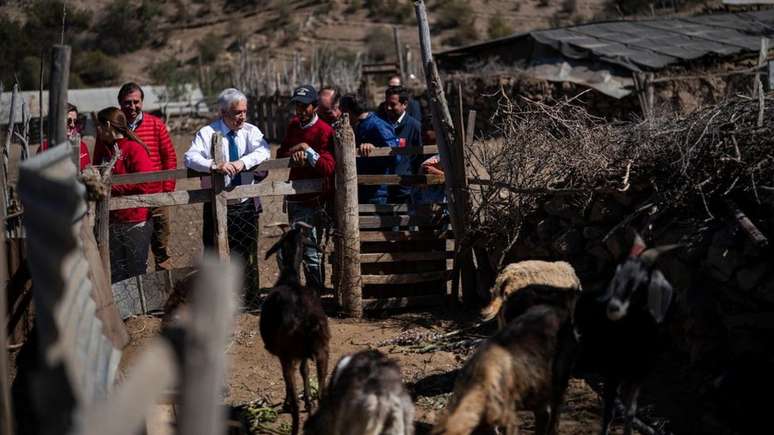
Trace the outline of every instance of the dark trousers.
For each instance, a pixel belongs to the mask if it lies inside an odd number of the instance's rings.
[[[168,246],[170,235],[170,226],[169,209],[165,207],[150,208],[153,228],[151,240],[151,250],[154,256],[155,262],[157,266],[169,259]]]
[[[257,230],[258,215],[252,198],[241,203],[227,206],[227,217],[228,241],[231,257],[240,259],[245,267],[245,289],[256,289],[260,288],[257,278],[256,267],[258,260],[256,252]],[[214,227],[212,209],[206,205],[203,209],[203,227],[202,236],[205,249],[212,249],[214,245]],[[255,257],[255,261],[251,265],[250,256]]]

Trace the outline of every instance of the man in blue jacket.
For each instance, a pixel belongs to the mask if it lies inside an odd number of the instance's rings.
[[[399,141],[399,148],[409,147],[413,148],[422,147],[421,130],[421,125],[419,121],[410,115],[407,111],[410,96],[408,91],[401,86],[391,86],[386,89],[384,102],[386,120],[392,124]],[[405,175],[416,174],[418,170],[418,159],[416,155],[397,155],[396,160],[396,174]],[[412,186],[390,186],[389,193],[390,203],[408,203],[411,197]]]
[[[351,126],[354,131],[360,157],[357,161],[357,174],[386,175],[396,174],[396,161],[395,156],[381,157],[370,157],[375,148],[388,147],[398,147],[400,143],[395,134],[393,126],[389,124],[372,112],[366,110],[354,95],[349,94],[342,97],[340,101],[340,108],[343,113],[348,113]],[[371,186],[362,186],[358,188],[359,203],[388,204],[388,189],[387,185]]]

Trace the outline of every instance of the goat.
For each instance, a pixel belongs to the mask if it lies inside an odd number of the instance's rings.
[[[532,410],[535,414],[537,434],[555,434],[557,428],[561,404],[573,364],[576,345],[570,321],[570,311],[559,306],[541,304],[532,306],[478,348],[474,355],[467,361],[457,378],[453,395],[446,412],[433,429],[433,435],[467,435],[477,429],[492,432],[496,426],[505,426],[507,434],[518,434],[518,410]]]
[[[280,240],[270,248],[266,255],[266,260],[280,249],[283,263],[280,267],[280,275],[273,289],[263,304],[259,324],[261,336],[267,351],[280,359],[286,390],[284,408],[290,410],[292,417],[292,433],[295,435],[299,433],[300,420],[293,373],[300,363],[300,371],[303,381],[303,397],[308,411],[312,411],[309,390],[309,378],[307,360],[314,358],[316,363],[319,392],[323,395],[328,363],[330,333],[326,316],[319,298],[314,290],[300,285],[298,273],[304,244],[311,243],[305,233],[310,226],[299,221],[282,236]]]
[[[402,381],[400,368],[397,363],[376,350],[366,350],[342,358],[336,366],[326,393],[322,398],[317,413],[306,422],[304,433],[311,435],[413,435],[414,404]]]
[[[563,261],[551,262],[535,260],[529,260],[507,265],[498,276],[492,291],[493,295],[489,305],[482,310],[483,320],[487,321],[497,316],[499,329],[503,328],[509,320],[517,316],[519,312],[508,308],[510,298],[517,293],[530,292],[536,287],[545,290],[539,295],[532,295],[542,301],[547,302],[552,299],[567,301],[567,297],[573,300],[581,290],[581,283],[575,272],[574,268],[568,263]]]
[[[601,295],[586,292],[580,296],[577,306],[576,315],[581,344],[579,367],[601,374],[604,379],[603,401],[604,407],[601,434],[606,435],[614,415],[615,401],[620,386],[625,412],[624,435],[630,435],[637,407],[637,399],[643,381],[653,369],[665,342],[662,324],[668,312],[672,299],[672,287],[661,272],[653,266],[660,254],[679,246],[671,245],[657,248],[647,249],[640,236],[636,235],[631,251],[627,259],[619,265],[605,293]]]

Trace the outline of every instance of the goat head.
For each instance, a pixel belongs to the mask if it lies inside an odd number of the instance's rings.
[[[655,262],[660,255],[668,251],[681,247],[681,245],[667,245],[648,249],[639,234],[635,234],[634,242],[627,259],[618,266],[605,294],[600,301],[607,303],[607,315],[610,320],[617,321],[625,317],[633,305],[641,306],[646,304],[646,308],[657,323],[662,322],[671,303],[673,292],[672,286],[660,271],[655,268]]]

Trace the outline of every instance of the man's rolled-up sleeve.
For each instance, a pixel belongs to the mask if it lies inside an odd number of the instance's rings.
[[[191,146],[184,156],[184,165],[188,168],[198,172],[210,172],[212,167],[213,161],[212,157],[210,154],[210,142],[205,136],[205,135],[201,129],[196,135],[192,141]]]
[[[269,144],[264,138],[260,130],[256,128],[247,138],[247,146],[245,154],[239,159],[245,164],[245,168],[249,170],[264,161],[269,159],[271,155]]]

